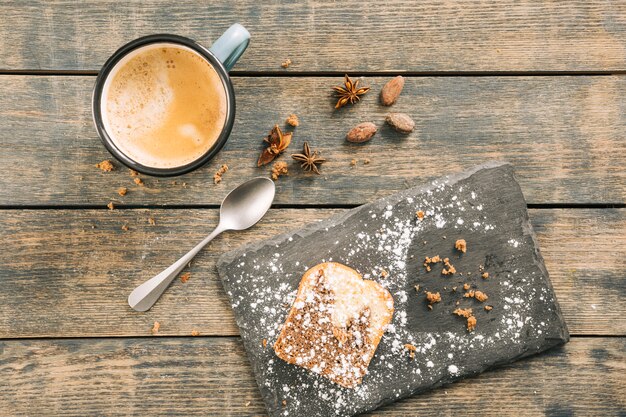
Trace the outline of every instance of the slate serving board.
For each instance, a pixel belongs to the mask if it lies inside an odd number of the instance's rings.
[[[361,413],[422,391],[472,375],[567,342],[569,336],[529,221],[525,200],[510,165],[491,161],[464,173],[442,178],[424,186],[409,189],[292,232],[237,249],[222,256],[218,263],[218,271],[233,308],[238,326],[269,414],[273,416],[349,416]],[[308,268],[325,261],[337,261],[356,269],[367,279],[375,279],[388,289],[394,297],[395,309],[393,322],[381,342],[361,385],[355,389],[346,389],[304,369],[284,362],[276,357],[272,348],[293,300],[301,277]],[[423,265],[425,256],[449,257],[458,272],[452,276],[442,275],[440,264],[427,273]],[[467,332],[465,319],[451,313],[457,307],[472,308],[478,323],[474,332]],[[462,296],[465,282],[487,294],[489,299],[483,303]],[[423,291],[440,292],[442,301],[428,310]],[[455,241],[461,238],[467,241],[467,254],[454,250]],[[411,359],[405,344],[416,346],[415,358]],[[415,216],[419,209],[427,215],[421,221]],[[481,277],[481,265],[490,276],[486,279]],[[385,279],[380,275],[383,269],[389,273]],[[491,311],[484,310],[485,304],[494,307]]]

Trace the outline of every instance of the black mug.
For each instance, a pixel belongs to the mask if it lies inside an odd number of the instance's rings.
[[[239,24],[234,24],[208,49],[191,39],[177,35],[165,34],[160,34],[145,36],[130,42],[118,49],[104,64],[96,80],[92,98],[92,115],[97,132],[106,149],[119,161],[130,168],[144,174],[163,177],[182,175],[198,168],[203,165],[215,156],[225,144],[233,127],[235,114],[235,101],[234,90],[228,72],[233,67],[248,45],[250,37],[249,32]],[[102,100],[103,90],[108,78],[122,59],[130,53],[139,49],[154,44],[171,44],[185,47],[191,49],[205,59],[215,70],[222,81],[226,96],[227,106],[225,121],[218,138],[207,152],[195,160],[184,165],[168,168],[159,168],[144,165],[134,160],[123,152],[114,142],[103,121]]]

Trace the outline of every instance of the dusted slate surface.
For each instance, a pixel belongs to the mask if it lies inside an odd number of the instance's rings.
[[[491,162],[463,173],[443,178],[425,186],[409,189],[296,231],[238,249],[223,255],[218,263],[218,271],[231,302],[244,343],[269,414],[299,416],[354,415],[424,390],[481,372],[490,367],[512,361],[566,342],[569,337],[528,219],[525,201],[509,164]],[[317,263],[331,260],[343,263],[359,271],[367,279],[375,279],[392,292],[396,308],[392,324],[383,338],[369,367],[369,373],[357,389],[346,389],[302,368],[285,363],[275,356],[272,348],[295,295],[302,274]],[[458,272],[452,276],[442,276],[440,264],[427,273],[422,265],[425,256],[449,257]],[[467,333],[464,319],[452,314],[458,303],[460,308],[473,308],[478,323],[475,332]],[[484,304],[463,296],[464,282],[490,296]],[[442,300],[429,311],[422,290],[441,292]],[[463,255],[454,249],[454,242],[460,238],[467,240],[468,250]],[[417,347],[414,361],[409,358],[406,342]],[[479,268],[482,264],[490,275],[488,279],[481,278]],[[427,213],[421,222],[415,215],[418,209]],[[390,273],[385,279],[379,275],[382,269]],[[493,305],[493,311],[484,311],[484,305]]]

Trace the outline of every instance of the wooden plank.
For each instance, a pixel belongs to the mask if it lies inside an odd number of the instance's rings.
[[[238,416],[265,415],[264,408],[239,338],[162,338],[153,339],[25,340],[0,342],[0,374],[5,375],[0,381],[0,407],[6,415],[52,414],[61,416],[108,415],[221,415]],[[478,416],[500,416],[504,415],[533,416],[591,415],[614,416],[622,415],[626,407],[625,397],[626,383],[624,378],[626,338],[575,338],[567,345],[457,383],[392,404],[370,415],[380,416],[451,415]]]
[[[375,90],[356,106],[334,111],[329,87],[339,82],[342,78],[235,78],[238,114],[231,139],[215,160],[196,172],[174,180],[145,179],[145,187],[136,187],[125,168],[112,173],[102,173],[93,165],[110,156],[99,141],[91,121],[90,100],[94,77],[56,77],[0,76],[0,90],[7,92],[0,97],[0,153],[3,171],[0,181],[0,201],[5,205],[105,205],[111,200],[124,204],[174,205],[179,204],[218,204],[229,190],[244,179],[267,174],[270,168],[256,168],[256,159],[262,148],[262,140],[274,123],[282,123],[289,114],[295,112],[302,118],[290,148],[283,159],[290,162],[291,175],[278,181],[277,204],[361,204],[377,197],[494,159],[508,160],[514,165],[518,179],[529,203],[622,203],[626,201],[626,135],[626,77],[494,77],[408,78],[401,98],[392,110],[411,114],[417,123],[416,131],[406,138],[383,125],[384,117],[390,110],[379,105],[377,95],[386,78],[374,77],[366,80]],[[303,173],[287,155],[299,151],[306,139],[328,159],[320,177]],[[344,136],[354,124],[371,119],[382,127],[371,142],[360,145],[346,143]],[[218,187],[213,184],[213,174],[223,162],[232,167]],[[129,187],[129,193],[122,199],[116,192],[119,186]],[[356,168],[350,165],[352,159],[358,159]]]
[[[124,2],[91,0],[83,2],[48,1],[38,0],[26,4],[10,1],[0,2],[0,40],[0,68],[7,69],[97,70],[111,53],[124,43],[143,35],[166,32],[189,36],[209,46],[232,22],[240,21],[252,32],[252,43],[236,70],[284,72],[279,64],[289,56],[294,62],[288,71],[569,71],[626,70],[626,3],[596,0],[581,2],[534,2],[530,0],[495,2],[410,1],[390,0],[382,4],[376,0],[335,2],[322,0],[260,4],[254,1],[173,2],[166,0]]]
[[[238,335],[238,330],[215,268],[219,255],[242,244],[263,239],[340,212],[342,210],[272,210],[262,222],[251,230],[221,236],[194,260],[190,269],[191,278],[185,285],[177,279],[156,305],[146,314],[131,311],[126,302],[127,296],[135,286],[157,273],[174,261],[208,233],[216,223],[217,210],[136,210],[0,210],[0,240],[4,243],[0,256],[0,338],[128,336],[148,336],[154,320],[161,322],[161,335],[190,335],[194,329],[205,335]],[[530,210],[545,262],[571,334],[626,335],[626,239],[626,209]],[[148,225],[148,217],[155,218],[156,226]],[[120,230],[125,223],[130,231]]]

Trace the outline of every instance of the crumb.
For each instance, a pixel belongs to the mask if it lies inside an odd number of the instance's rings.
[[[427,306],[429,310],[432,310],[433,308],[431,304],[428,304]]]
[[[151,330],[151,332],[153,335],[158,333],[160,328],[160,323],[157,321],[155,321]]]
[[[221,183],[222,179],[222,175],[226,172],[227,172],[229,168],[228,167],[226,164],[223,164],[214,175],[213,180],[214,178],[214,184],[218,184]],[[185,185],[187,184],[183,183],[183,187],[187,186]]]
[[[439,292],[433,293],[426,291],[426,299],[429,304],[432,304],[437,303],[441,301],[441,297]]]
[[[128,225],[125,224],[121,226],[121,230],[126,231],[130,230],[129,229]]]
[[[95,166],[100,169],[104,172],[110,172],[114,170],[116,168],[115,167],[110,160],[104,160],[101,162],[96,164]]]
[[[475,291],[474,293],[474,297],[477,301],[482,302],[486,301],[488,298],[488,296],[484,293],[480,291]]]
[[[460,305],[460,301],[456,301],[455,305],[457,306]]]
[[[426,271],[429,272],[431,271],[431,267],[427,265],[426,267]]]
[[[368,165],[370,163],[370,159],[369,158],[365,158],[363,163],[364,165]]]
[[[135,179],[134,177],[134,183],[139,186],[143,186],[144,184],[141,178],[136,177]]]
[[[488,272],[484,272],[482,275],[482,276],[483,279],[487,279],[489,277],[489,273]]]
[[[467,283],[466,283],[463,285],[463,289],[467,291],[468,290],[470,289],[470,285]]]
[[[453,311],[453,314],[455,314],[462,317],[469,318],[472,314],[472,309],[470,308],[466,309],[462,309],[458,308]]]
[[[286,407],[287,403],[286,399],[285,401],[284,399],[282,402],[283,407]]]
[[[188,183],[184,182],[181,184],[183,188],[187,188],[187,184]]]
[[[420,285],[415,285],[415,287],[414,287],[417,293],[419,293],[420,287]]]
[[[475,330],[477,321],[475,317],[473,316],[471,316],[467,318],[467,330],[470,332],[474,330]]]
[[[271,171],[271,176],[273,180],[277,180],[280,176],[284,174],[288,174],[288,170],[287,163],[283,161],[278,161],[273,164]]]
[[[484,271],[484,266],[483,265],[479,265],[479,271],[482,272]]]
[[[148,223],[153,226],[157,224],[156,223],[154,219],[155,218],[150,217],[149,219],[148,217]]]
[[[442,236],[442,237],[445,241],[446,237],[446,236]]]
[[[281,67],[287,69],[292,63],[291,59],[287,58],[286,60],[281,63]]]
[[[194,329],[193,331],[192,329],[191,336],[198,336],[200,335],[199,331]]]
[[[489,305],[485,305],[487,306],[484,306],[484,310],[489,311],[490,311],[494,308],[493,307]]]
[[[404,346],[409,352],[409,357],[413,360],[415,356],[415,352],[417,349],[414,345],[410,344],[405,344]]]
[[[445,275],[447,275],[456,273],[456,270],[454,266],[449,262],[449,258],[445,258],[443,261],[445,266],[442,270],[442,274]],[[446,268],[447,266],[447,270]]]
[[[189,272],[184,272],[180,277],[180,279],[182,283],[186,283],[190,278],[191,277],[191,273]]]
[[[129,169],[129,172],[131,177],[135,177],[139,175],[140,174],[136,171],[132,169]]]
[[[452,292],[456,292],[457,290],[457,286],[453,286],[452,288]]]
[[[262,344],[263,348],[266,348],[267,346],[267,339],[263,338],[265,339],[262,339]]]
[[[107,205],[107,207],[110,209],[108,210],[113,210],[115,207],[113,202],[109,202]]]
[[[416,215],[417,217],[420,221],[424,219],[425,215],[424,211],[420,210],[416,212]]]
[[[299,120],[296,114],[290,114],[286,120],[286,124],[287,124],[293,127],[298,127],[299,125]]]
[[[252,403],[249,401],[245,404],[246,407],[250,407],[248,406]]]
[[[356,160],[358,159],[352,159],[350,163],[350,167],[351,165],[352,167],[356,166],[358,161]]]
[[[117,191],[120,196],[125,196],[127,193],[128,189],[125,187],[119,187]]]
[[[381,274],[380,272],[382,278],[387,278],[389,274],[388,273],[387,271],[383,269],[382,271],[381,269]]]
[[[458,239],[455,243],[455,248],[459,251],[463,253],[466,253],[467,245],[465,240],[463,239]]]
[[[428,272],[432,271],[431,270],[430,264],[435,263],[441,262],[441,259],[439,255],[437,255],[431,258],[429,257],[425,257],[424,264],[423,264],[427,271]]]

